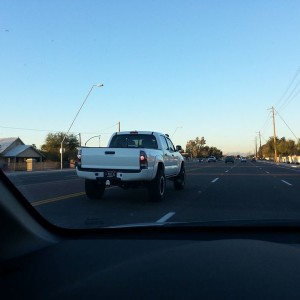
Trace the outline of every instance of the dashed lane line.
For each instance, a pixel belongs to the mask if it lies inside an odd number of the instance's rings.
[[[168,213],[158,220],[157,219],[156,223],[163,223],[167,221],[169,219],[174,215],[175,215],[175,212],[170,212]]]
[[[290,186],[292,186],[292,184],[284,180],[281,180],[282,182]]]

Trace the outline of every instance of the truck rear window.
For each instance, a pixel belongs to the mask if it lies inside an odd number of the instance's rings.
[[[120,135],[114,135],[110,143],[109,147],[114,148],[141,148],[158,149],[158,146],[157,141],[154,135],[140,134],[124,134]]]

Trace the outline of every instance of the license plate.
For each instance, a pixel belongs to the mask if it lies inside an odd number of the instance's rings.
[[[104,176],[108,178],[111,178],[116,177],[116,171],[112,170],[107,170],[104,172]]]

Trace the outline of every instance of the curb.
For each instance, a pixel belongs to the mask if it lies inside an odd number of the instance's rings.
[[[279,163],[271,162],[267,161],[263,161],[257,160],[257,162],[261,163],[265,163],[269,164],[283,167],[293,169],[300,169],[300,165],[299,164],[295,164]]]

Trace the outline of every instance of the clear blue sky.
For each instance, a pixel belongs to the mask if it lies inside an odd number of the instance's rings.
[[[129,1],[63,1],[25,1],[1,0],[0,5],[0,137],[11,137],[18,136],[27,144],[42,145],[48,132],[67,131],[74,117],[92,85],[103,82],[104,88],[94,89],[71,129],[71,133],[81,133],[83,142],[94,135],[101,134],[101,145],[105,145],[111,133],[117,130],[117,123],[121,121],[121,130],[152,130],[172,134],[174,143],[185,145],[188,140],[204,136],[208,145],[217,147],[226,152],[253,152],[256,132],[262,131],[263,141],[273,134],[268,110],[273,104],[296,135],[300,136],[299,95],[291,99],[282,97],[300,66],[300,1],[257,1],[179,1],[175,0]],[[277,135],[294,138],[284,123],[277,116]],[[98,145],[98,139],[93,139],[88,145]],[[298,81],[299,75],[294,82],[295,88]]]

